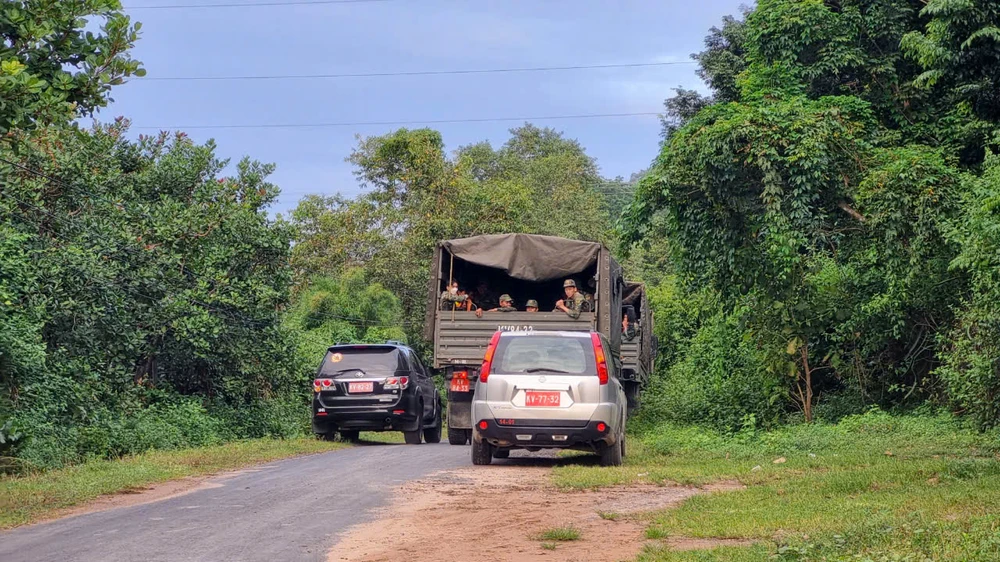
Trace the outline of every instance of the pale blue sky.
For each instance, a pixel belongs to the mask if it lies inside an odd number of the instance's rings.
[[[199,9],[129,9],[131,16],[143,23],[142,37],[134,53],[152,77],[355,73],[687,61],[690,53],[700,50],[705,33],[725,15],[739,12],[739,0],[666,1],[612,0],[512,0],[489,2],[450,0],[391,0],[382,2]],[[407,121],[659,111],[674,86],[703,89],[692,64],[660,67],[464,75],[222,82],[137,80],[114,90],[115,103],[100,113],[102,121],[121,114],[133,119],[133,133],[156,132],[139,128],[234,124]],[[197,141],[215,138],[221,155],[237,160],[243,154],[278,166],[272,180],[283,189],[275,212],[286,211],[308,193],[357,195],[359,187],[345,158],[355,144],[355,135],[380,135],[397,128],[389,125],[333,128],[245,129],[185,129]],[[539,125],[551,126],[580,141],[597,160],[604,176],[626,176],[647,166],[656,153],[660,125],[655,116],[548,121],[535,121]],[[449,150],[481,140],[502,144],[514,122],[433,124],[442,133]],[[169,4],[249,3],[264,0],[133,0],[122,2],[129,8]]]

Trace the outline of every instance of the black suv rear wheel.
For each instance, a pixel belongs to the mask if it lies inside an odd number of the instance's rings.
[[[416,445],[421,444],[423,435],[423,418],[422,416],[423,408],[422,404],[418,407],[417,426],[414,431],[403,431],[405,444]]]
[[[432,426],[423,430],[424,442],[433,444],[440,443],[442,436],[442,410],[439,402],[435,410],[435,417]]]

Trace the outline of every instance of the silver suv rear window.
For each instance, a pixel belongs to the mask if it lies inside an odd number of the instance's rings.
[[[576,375],[596,374],[595,358],[591,340],[587,338],[537,335],[531,336],[501,338],[496,354],[500,360],[496,361],[496,372],[512,374],[544,369]]]

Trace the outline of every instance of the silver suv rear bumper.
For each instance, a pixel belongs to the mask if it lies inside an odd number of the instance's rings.
[[[507,420],[487,419],[476,421],[473,431],[473,439],[478,442],[485,441],[498,448],[591,448],[601,445],[614,445],[617,441],[616,434],[609,423],[597,420],[586,422],[582,425],[570,422],[555,423],[545,420]],[[514,425],[504,425],[508,422],[514,422]],[[599,428],[599,424],[604,426],[602,432]],[[487,428],[481,428],[484,421]]]

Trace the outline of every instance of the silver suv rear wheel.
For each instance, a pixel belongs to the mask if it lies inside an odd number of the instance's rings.
[[[473,437],[471,448],[472,461],[474,465],[487,465],[491,464],[493,456],[493,446],[484,440],[479,441],[477,442]]]
[[[619,435],[619,439],[615,444],[610,446],[606,445],[601,448],[601,459],[600,464],[605,467],[612,466],[621,466],[623,463],[623,451],[624,435]]]

